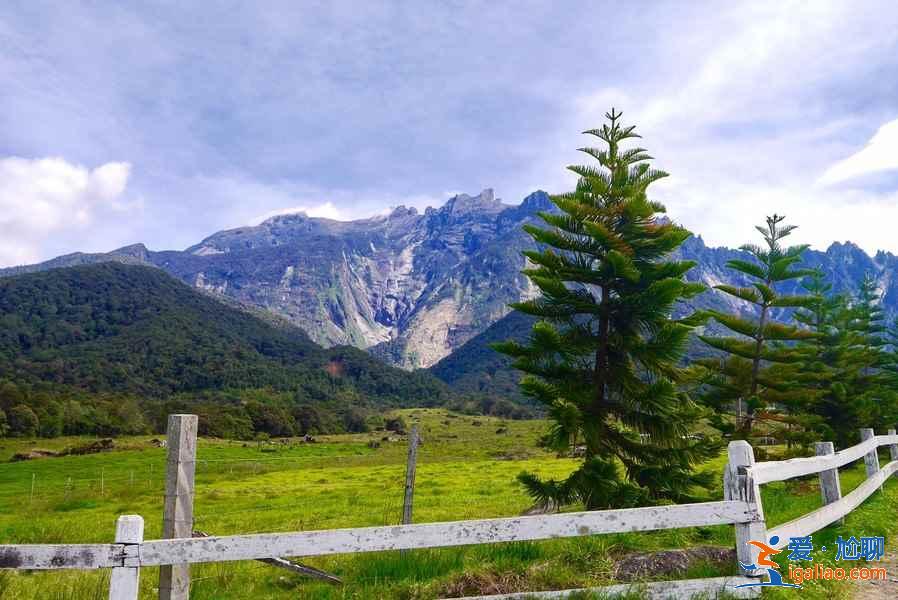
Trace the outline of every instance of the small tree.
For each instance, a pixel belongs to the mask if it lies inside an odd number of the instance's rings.
[[[25,405],[16,405],[8,412],[8,417],[10,433],[14,436],[21,437],[35,437],[39,429],[39,421],[37,416],[32,409]]]
[[[703,399],[720,412],[735,405],[737,409],[738,427],[742,436],[750,435],[757,409],[786,401],[797,386],[792,369],[783,369],[782,365],[800,362],[804,354],[793,343],[815,337],[814,332],[774,321],[774,310],[807,306],[812,300],[803,295],[780,295],[776,284],[810,275],[812,271],[794,268],[808,246],[802,245],[783,248],[781,241],[797,227],[779,225],[785,217],[774,215],[767,218],[766,227],[755,227],[764,237],[765,246],[745,245],[741,248],[752,260],[735,259],[728,261],[727,266],[752,281],[751,287],[738,287],[731,285],[716,285],[715,289],[753,306],[757,316],[743,317],[714,310],[707,311],[715,321],[732,332],[734,336],[699,336],[703,342],[725,354],[722,359],[706,359],[699,362],[712,373]]]
[[[667,255],[691,235],[687,230],[657,216],[665,207],[646,198],[649,185],[667,175],[648,166],[650,158],[642,148],[621,149],[623,141],[638,137],[633,128],[620,125],[621,114],[612,110],[601,128],[584,132],[601,140],[605,147],[580,149],[598,162],[598,166],[569,166],[579,177],[575,191],[551,197],[559,212],[539,213],[549,229],[526,225],[525,229],[543,249],[524,253],[534,266],[523,271],[540,290],[539,298],[511,305],[517,310],[538,317],[528,341],[496,344],[494,348],[514,358],[514,367],[526,373],[520,385],[524,393],[545,405],[553,423],[544,443],[561,452],[576,444],[585,446],[583,464],[564,481],[544,480],[526,473],[518,477],[538,503],[568,504],[581,500],[589,509],[645,503],[654,498],[689,499],[696,484],[708,484],[708,477],[695,475],[693,466],[718,452],[718,442],[690,436],[691,427],[702,418],[704,411],[676,388],[682,373],[678,363],[695,319],[672,320],[673,305],[704,290],[703,285],[686,283],[683,276],[695,263],[666,260]]]

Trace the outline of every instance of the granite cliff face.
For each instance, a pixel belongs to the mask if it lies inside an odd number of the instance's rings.
[[[545,192],[534,192],[518,206],[502,204],[489,189],[476,196],[458,195],[441,207],[420,212],[402,206],[385,215],[347,223],[297,214],[273,217],[259,225],[218,232],[184,251],[152,252],[140,243],[105,254],[72,254],[35,265],[0,270],[0,276],[82,264],[111,261],[157,266],[197,288],[259,312],[273,314],[303,328],[314,340],[325,345],[351,344],[405,368],[429,367],[509,313],[507,304],[534,295],[534,289],[520,271],[525,263],[520,251],[532,247],[532,240],[520,229],[525,223],[538,221],[537,211],[553,209]],[[824,252],[808,251],[804,264],[823,268],[838,291],[855,289],[866,271],[877,277],[888,314],[898,314],[898,281],[892,276],[898,264],[897,256],[882,252],[870,257],[852,243],[836,243]],[[687,278],[712,285],[724,282],[743,284],[726,266],[726,261],[739,255],[739,250],[707,247],[700,237],[692,237],[678,251],[678,256],[698,262]],[[690,308],[714,306],[746,311],[745,305],[713,290],[696,298]],[[746,227],[747,240],[753,229]]]

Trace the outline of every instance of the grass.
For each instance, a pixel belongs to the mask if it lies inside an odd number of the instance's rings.
[[[401,556],[394,552],[312,558],[303,562],[340,576],[346,584],[338,589],[254,561],[193,566],[192,598],[421,599],[454,595],[595,586],[614,582],[615,562],[628,553],[704,545],[733,545],[733,527],[703,527],[679,530],[413,551]],[[386,441],[384,431],[373,434],[321,437],[317,443],[269,443],[199,440],[195,529],[219,535],[396,524],[401,514],[406,447],[403,441]],[[110,542],[119,514],[141,514],[146,522],[146,538],[160,538],[165,450],[152,445],[150,436],[117,441],[122,451],[0,464],[0,539],[1,543]],[[403,411],[406,421],[419,421],[424,442],[419,454],[414,516],[416,523],[518,515],[531,503],[514,478],[522,469],[560,478],[574,468],[577,461],[556,457],[535,447],[545,423],[505,421],[422,409]],[[0,572],[0,599],[106,598],[108,572]],[[821,540],[846,532],[856,535],[891,534],[895,528],[898,486],[891,484],[848,518],[845,526],[820,532]],[[816,479],[764,485],[763,498],[770,527],[820,506]],[[35,447],[59,450],[86,440],[0,440],[0,460],[5,461],[15,452]],[[673,578],[702,577],[733,573],[733,569],[700,563]],[[842,484],[845,494],[863,480],[863,464],[842,471]],[[802,597],[837,599],[848,588],[835,586],[803,591]],[[142,571],[141,598],[155,598],[156,569]],[[704,467],[720,475],[726,458],[722,456]]]

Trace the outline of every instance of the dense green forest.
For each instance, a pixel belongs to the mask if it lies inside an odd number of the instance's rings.
[[[206,412],[209,433],[242,437],[261,432],[273,435],[365,428],[368,417],[382,407],[443,405],[452,397],[444,384],[424,371],[408,372],[382,364],[363,351],[350,347],[320,348],[297,328],[272,324],[197,292],[155,268],[108,263],[47,271],[0,280],[0,431],[18,435],[107,434],[160,430],[165,411],[177,408]]]

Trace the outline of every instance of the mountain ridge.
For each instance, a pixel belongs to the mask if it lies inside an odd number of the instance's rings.
[[[404,368],[431,367],[508,314],[508,304],[532,296],[536,290],[520,272],[526,263],[520,252],[535,246],[521,226],[539,222],[537,212],[554,209],[547,193],[538,190],[516,205],[505,204],[488,188],[477,195],[457,194],[439,208],[416,209],[400,206],[385,214],[349,222],[310,217],[302,213],[274,216],[257,225],[218,231],[184,250],[151,251],[144,244],[133,244],[108,253],[64,255],[39,264],[0,270],[0,277],[58,267],[111,261],[159,267],[189,285],[242,307],[272,314],[306,331],[313,340],[326,346],[345,344],[365,349],[379,357]],[[898,257],[882,250],[871,256],[851,242],[834,242],[825,251],[809,250],[804,257],[806,266],[823,268],[837,291],[853,291],[865,272],[871,272],[879,282],[888,315],[898,314],[898,283],[892,275],[898,264]],[[707,246],[699,234],[685,242],[674,256],[699,263],[686,277],[712,286],[723,282],[743,284],[726,266],[726,261],[742,255],[738,249]],[[747,309],[722,294],[709,291],[682,309],[715,307],[741,311]],[[746,240],[754,230],[746,226]]]
[[[43,271],[0,279],[0,376],[22,383],[48,382],[96,393],[117,392],[158,399],[184,393],[199,393],[214,390],[269,388],[319,400],[341,394],[382,405],[419,404],[424,397],[439,401],[449,397],[443,385],[423,372],[410,373],[383,364],[359,349],[339,346],[326,349],[314,343],[305,333],[291,325],[277,326],[200,293],[157,268],[109,262]]]

